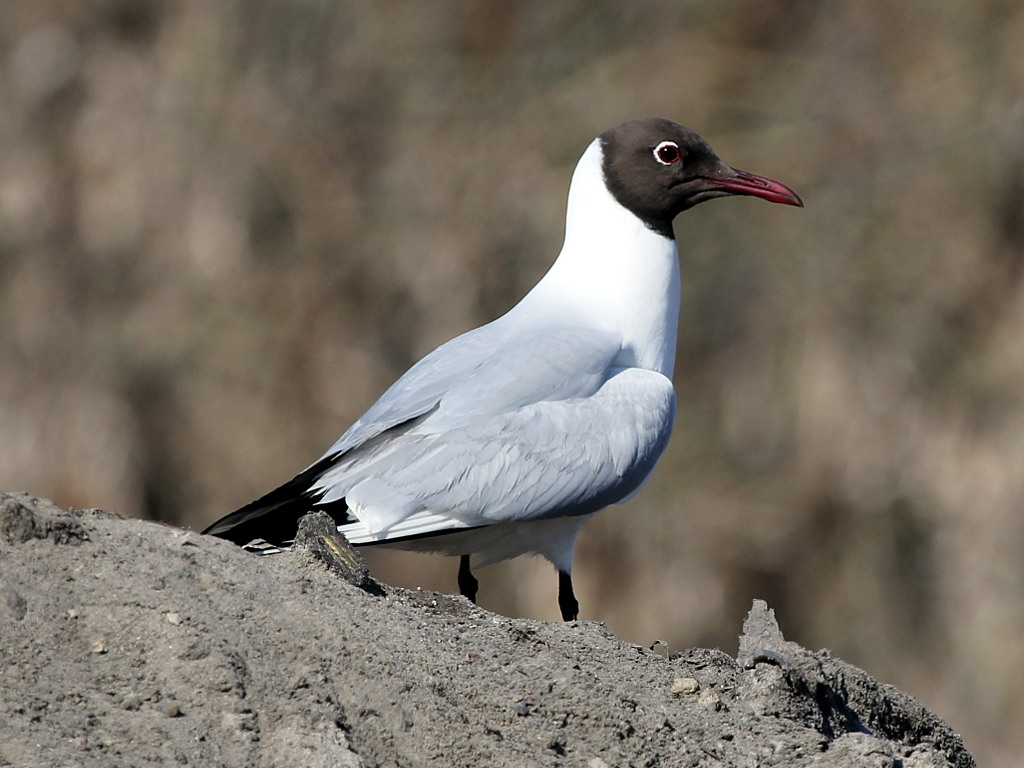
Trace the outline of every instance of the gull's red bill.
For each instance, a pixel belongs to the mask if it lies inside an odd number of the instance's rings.
[[[725,175],[705,179],[711,186],[732,195],[745,195],[758,197],[770,202],[803,207],[803,203],[800,197],[792,190],[779,182],[751,173],[726,166]]]

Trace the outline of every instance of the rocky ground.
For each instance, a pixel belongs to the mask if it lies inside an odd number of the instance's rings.
[[[672,654],[624,643],[594,622],[562,624],[503,618],[479,609],[460,597],[391,588],[371,580],[352,551],[309,517],[303,543],[294,552],[259,559],[226,542],[178,529],[94,510],[65,510],[26,494],[0,494],[0,765],[27,766],[539,766],[766,766],[893,767],[974,766],[958,735],[907,695],[822,651],[812,652],[783,640],[770,610],[757,601],[744,627],[738,662],[720,650],[694,649]]]

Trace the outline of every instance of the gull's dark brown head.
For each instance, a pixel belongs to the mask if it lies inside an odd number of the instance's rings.
[[[673,238],[672,219],[681,212],[705,200],[732,195],[750,195],[772,202],[803,207],[803,203],[797,194],[784,185],[764,177],[735,169],[723,163],[707,142],[691,129],[663,118],[641,118],[618,125],[600,136],[605,184],[618,202],[638,216],[648,227],[669,238]]]

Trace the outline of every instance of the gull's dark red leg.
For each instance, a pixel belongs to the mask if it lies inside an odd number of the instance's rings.
[[[471,572],[470,567],[470,555],[462,555],[460,559],[460,563],[457,580],[460,592],[463,596],[467,597],[471,602],[476,603],[476,597],[478,589],[478,581]]]
[[[574,594],[572,583],[571,574],[565,571],[558,571],[559,580],[558,597],[558,602],[562,617],[564,621],[573,621],[578,618],[579,606],[578,602]]]

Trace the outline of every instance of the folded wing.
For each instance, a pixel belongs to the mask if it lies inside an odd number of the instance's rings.
[[[294,529],[298,516],[314,507],[327,509],[354,543],[391,542],[470,527],[589,514],[628,495],[645,479],[668,441],[674,412],[674,395],[670,381],[657,372],[618,367],[621,345],[614,336],[587,330],[520,332],[513,342],[488,325],[439,348],[404,375],[322,458],[289,483],[214,525],[209,532],[237,540],[283,538],[277,527]],[[293,518],[285,525],[270,524],[284,516]]]

